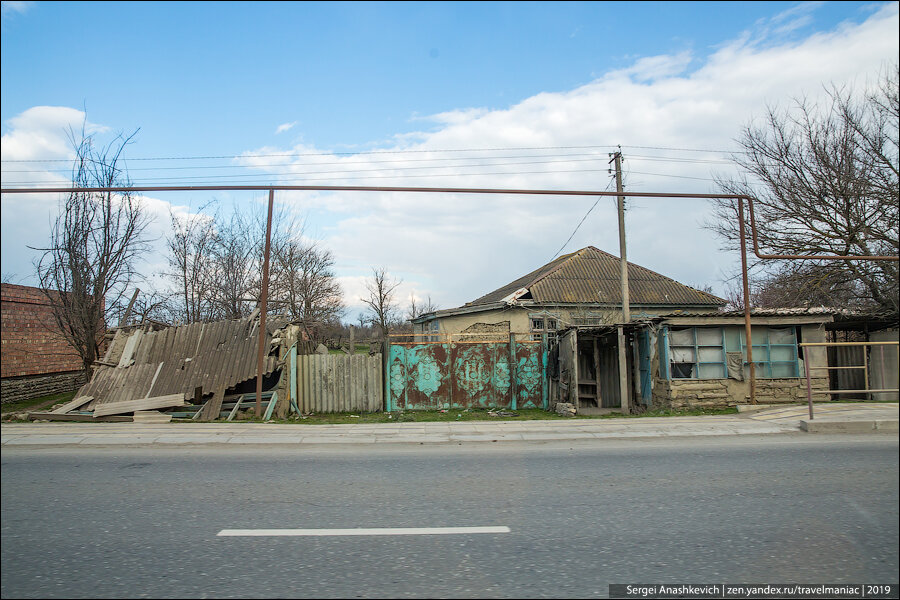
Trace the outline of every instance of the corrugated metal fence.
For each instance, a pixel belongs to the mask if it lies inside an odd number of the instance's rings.
[[[300,411],[304,413],[368,412],[383,411],[383,371],[381,354],[367,355],[310,354],[297,356],[297,386]]]

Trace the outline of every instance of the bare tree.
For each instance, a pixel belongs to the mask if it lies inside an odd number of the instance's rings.
[[[415,295],[411,292],[410,297],[409,306],[407,310],[407,320],[410,321],[415,319],[420,316],[434,312],[439,310],[439,306],[433,302],[431,296],[429,295],[423,300],[417,301]]]
[[[208,320],[213,316],[212,292],[215,279],[213,265],[216,242],[216,228],[214,219],[203,214],[180,216],[169,210],[174,232],[167,238],[169,252],[169,264],[172,269],[170,276],[179,288],[182,318],[185,323],[190,323]]]
[[[263,243],[253,235],[254,228],[249,224],[246,217],[238,211],[233,211],[227,222],[220,220],[217,224],[217,233],[211,266],[214,271],[212,279],[212,300],[217,318],[230,319],[246,317],[253,309],[253,302],[246,302],[250,298],[258,300],[258,291],[260,284],[261,265],[257,263],[257,248]]]
[[[50,242],[35,266],[38,280],[51,308],[55,322],[65,339],[79,353],[86,376],[90,376],[105,329],[105,307],[122,304],[122,297],[136,276],[135,261],[147,248],[144,235],[149,220],[138,197],[129,192],[119,193],[87,191],[70,193],[62,204],[60,213],[51,227]],[[127,187],[131,184],[126,173],[119,164],[124,150],[132,141],[138,130],[129,135],[120,134],[105,146],[98,146],[92,135],[87,135],[83,127],[79,136],[70,130],[70,138],[76,154],[72,175],[73,188]]]
[[[366,288],[369,296],[361,299],[368,308],[368,321],[374,326],[378,327],[382,336],[386,338],[391,325],[398,319],[398,305],[395,299],[395,290],[403,280],[393,280],[387,273],[384,268],[373,268],[372,278],[366,282]]]
[[[763,253],[825,255],[897,255],[900,196],[898,189],[900,103],[898,99],[898,68],[895,64],[882,78],[878,87],[860,99],[849,90],[833,87],[828,91],[825,107],[801,99],[787,112],[769,107],[762,126],[747,125],[739,141],[744,152],[734,155],[734,161],[748,174],[743,179],[719,181],[723,192],[754,195],[759,243]],[[774,285],[795,284],[777,300],[795,305],[808,304],[810,290],[816,290],[815,301],[834,303],[850,301],[852,305],[882,308],[896,313],[898,309],[898,263],[889,261],[802,261],[805,264],[769,262],[761,266]],[[735,203],[719,202],[714,221],[707,225],[721,235],[732,249],[739,243]]]
[[[273,256],[273,261],[277,264],[279,275],[276,285],[273,289],[273,296],[284,301],[292,318],[302,321],[307,334],[311,339],[315,338],[312,323],[331,323],[339,321],[345,310],[342,295],[342,291],[333,271],[334,258],[331,252],[312,243],[305,243],[296,238],[280,244]]]

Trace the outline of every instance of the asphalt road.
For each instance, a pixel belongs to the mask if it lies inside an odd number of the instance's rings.
[[[610,583],[897,583],[898,576],[898,443],[896,435],[838,436],[780,435],[579,442],[303,449],[279,447],[84,448],[2,449],[2,598],[383,597],[605,597]],[[219,537],[222,529],[406,527],[467,527],[507,526],[510,533],[439,535],[323,537]]]

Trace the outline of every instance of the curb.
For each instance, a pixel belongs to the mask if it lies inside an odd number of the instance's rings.
[[[800,420],[800,429],[809,433],[895,433],[900,431],[900,421],[896,420],[865,420],[843,421],[815,420]]]

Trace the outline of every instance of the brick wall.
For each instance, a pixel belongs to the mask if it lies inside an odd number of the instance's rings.
[[[2,331],[0,335],[0,369],[2,378],[42,375],[75,371],[82,369],[81,359],[63,338],[57,327],[46,298],[38,288],[3,283],[0,298],[0,311],[2,318]]]

